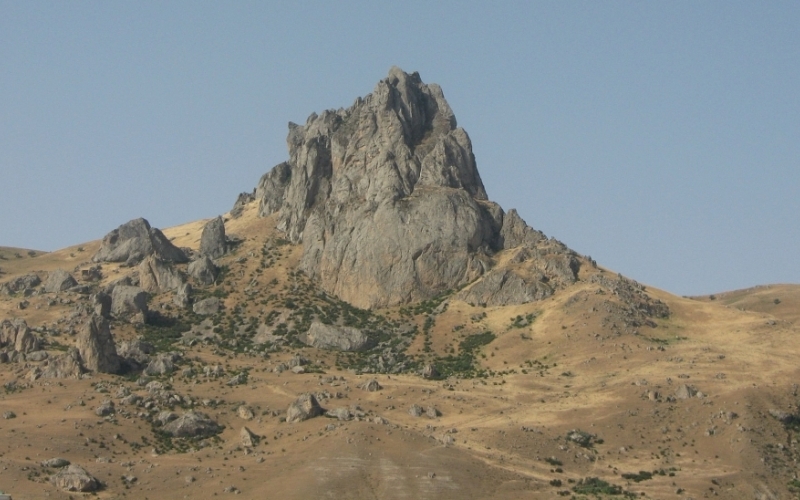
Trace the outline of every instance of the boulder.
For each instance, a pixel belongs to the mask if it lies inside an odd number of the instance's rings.
[[[214,283],[218,275],[218,270],[211,259],[207,256],[203,256],[189,264],[188,269],[188,273],[195,281],[197,283],[204,285],[209,285]]]
[[[11,320],[3,320],[0,324],[0,348],[5,347],[13,348],[17,353],[27,353],[37,351],[41,349],[41,341],[30,330],[24,320],[20,319],[15,319]]]
[[[676,389],[675,394],[675,398],[680,399],[688,399],[693,397],[697,394],[697,390],[693,387],[685,384],[682,384]]]
[[[422,377],[426,379],[436,379],[440,377],[440,374],[435,365],[429,363],[423,366],[421,373]]]
[[[127,317],[137,315],[147,316],[148,311],[148,295],[141,287],[116,285],[111,293],[111,312],[118,317]]]
[[[460,292],[456,297],[472,305],[491,306],[502,306],[520,304],[543,299],[553,294],[553,288],[540,279],[526,279],[514,272],[507,269],[499,269],[489,272],[469,288]]]
[[[49,273],[46,281],[43,287],[45,292],[50,293],[58,293],[79,285],[70,273],[62,269],[58,269]]]
[[[382,387],[378,382],[376,379],[371,379],[361,385],[362,389],[368,392],[374,392],[378,391],[382,389]]]
[[[304,342],[311,346],[323,349],[329,349],[343,351],[358,351],[363,350],[369,346],[369,339],[367,335],[360,330],[352,327],[327,325],[319,322],[313,322],[305,335]]]
[[[52,378],[56,379],[71,378],[79,378],[84,371],[79,352],[75,347],[70,347],[66,353],[57,356],[53,356],[44,361],[41,366],[34,368],[31,373],[31,378]]]
[[[139,276],[139,286],[147,292],[154,293],[177,290],[184,282],[183,277],[173,268],[171,264],[153,255],[144,259],[138,266]]]
[[[246,405],[242,405],[237,408],[237,415],[241,418],[245,420],[252,420],[255,416],[253,411]]]
[[[240,433],[240,437],[242,445],[246,448],[252,448],[256,446],[258,442],[258,437],[253,433],[246,427],[242,427]]]
[[[335,418],[341,421],[345,421],[352,420],[353,416],[349,408],[345,407],[341,407],[332,409],[325,412],[325,416],[332,418]]]
[[[163,431],[175,437],[207,437],[219,433],[222,429],[222,427],[205,414],[198,412],[190,411],[170,422],[163,427]]]
[[[156,348],[151,344],[139,339],[121,342],[117,348],[117,352],[118,356],[126,360],[132,361],[139,365],[144,365],[150,362],[150,356],[156,352]]]
[[[113,415],[115,412],[115,407],[113,402],[109,400],[104,400],[95,410],[95,415],[102,417]]]
[[[34,288],[41,284],[41,280],[38,275],[34,273],[30,273],[13,279],[1,285],[0,289],[4,293],[8,295],[16,293],[23,293],[33,291]]]
[[[92,295],[90,300],[95,314],[99,315],[106,318],[110,318],[112,300],[111,295],[103,291],[97,293]]]
[[[93,315],[80,332],[76,340],[76,345],[85,368],[94,371],[102,373],[120,373],[122,366],[121,360],[117,353],[115,343],[107,320],[101,316]]]
[[[53,458],[51,459],[45,460],[41,462],[41,466],[48,468],[61,468],[70,465],[70,461],[63,458]]]
[[[322,409],[314,395],[307,393],[303,393],[295,401],[291,403],[287,410],[286,417],[286,422],[289,423],[301,422],[317,416],[322,415],[324,410]]]
[[[56,487],[65,491],[74,492],[89,492],[96,491],[100,485],[99,481],[90,475],[86,470],[79,466],[75,465],[69,465],[50,477],[50,482]]]
[[[106,235],[103,239],[100,249],[93,257],[94,262],[124,262],[131,265],[139,262],[150,255],[154,255],[165,261],[174,262],[187,262],[188,258],[182,250],[173,245],[159,229],[151,227],[147,220],[140,218],[129,221]]]
[[[200,254],[212,259],[216,259],[223,256],[227,250],[227,241],[225,231],[224,222],[221,215],[210,221],[205,225],[201,235],[200,248]]]
[[[185,283],[178,287],[174,295],[173,302],[174,304],[183,309],[188,308],[191,303],[191,299],[193,290],[191,284]]]
[[[422,407],[416,404],[413,404],[409,409],[408,411],[409,415],[413,416],[414,417],[419,417],[423,414],[423,410]]]
[[[194,313],[201,315],[213,315],[218,313],[222,307],[222,303],[220,299],[216,297],[211,297],[198,301],[194,303],[193,308]]]
[[[164,375],[172,373],[175,369],[173,361],[173,356],[170,354],[161,354],[152,359],[143,372],[145,375],[152,376]]]

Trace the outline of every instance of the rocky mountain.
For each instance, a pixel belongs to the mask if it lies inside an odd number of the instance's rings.
[[[346,109],[313,114],[304,126],[290,125],[288,159],[265,174],[253,192],[239,195],[230,213],[161,230],[138,218],[123,224],[102,238],[50,253],[0,246],[0,488],[17,500],[39,498],[68,499],[85,492],[104,498],[214,498],[241,493],[243,498],[453,499],[672,498],[778,499],[798,497],[797,461],[800,457],[800,392],[798,388],[800,285],[773,285],[701,297],[679,297],[615,273],[527,225],[518,213],[487,200],[467,133],[458,127],[440,88],[394,67],[372,92]]]
[[[289,124],[289,160],[278,165],[262,177],[255,191],[261,216],[276,214],[276,225],[292,243],[303,243],[302,269],[326,291],[358,307],[375,308],[428,299],[449,290],[460,289],[489,273],[489,277],[472,296],[480,303],[522,303],[551,295],[552,289],[575,281],[581,261],[574,252],[528,227],[514,211],[506,215],[500,206],[488,200],[466,130],[459,127],[439,85],[423,83],[418,73],[408,74],[394,66],[371,94],[357,99],[350,108],[310,115],[305,125]],[[529,272],[500,271],[492,273],[496,252],[519,246],[525,249],[519,254]]]

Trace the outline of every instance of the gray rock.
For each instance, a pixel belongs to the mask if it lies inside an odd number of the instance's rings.
[[[352,327],[327,325],[319,322],[313,322],[305,335],[304,342],[311,346],[323,349],[330,349],[344,351],[359,351],[368,347],[369,343],[369,339],[367,335],[360,330]]]
[[[230,212],[231,218],[239,218],[242,214],[244,210],[245,206],[255,201],[255,189],[252,193],[244,192],[239,194],[235,203],[233,207]]]
[[[170,422],[162,428],[165,432],[175,437],[207,437],[216,434],[222,430],[222,427],[205,414],[198,412],[190,411]]]
[[[675,394],[676,399],[688,399],[693,397],[697,394],[697,390],[695,388],[685,384],[682,384],[676,389]]]
[[[553,294],[553,288],[543,280],[527,279],[507,269],[498,269],[490,272],[470,287],[460,292],[456,297],[472,305],[502,306],[516,304],[521,304],[546,298]]]
[[[423,410],[422,407],[416,404],[413,404],[409,409],[408,411],[409,415],[413,416],[414,417],[419,417],[423,414]]]
[[[535,250],[544,249],[541,255],[533,251],[526,265],[551,280],[562,274],[558,258],[575,264],[574,252],[531,229],[512,211],[506,219],[500,206],[487,200],[467,133],[456,125],[456,120],[439,86],[423,84],[419,76],[393,67],[370,95],[357,100],[349,109],[312,114],[303,126],[291,124],[288,136],[289,159],[263,176],[256,190],[260,216],[271,216],[290,241],[304,244],[300,267],[322,289],[358,307],[375,308],[426,299],[466,285],[481,277],[491,266],[494,252],[524,244]],[[511,288],[502,300],[514,304],[528,299],[511,297]],[[566,269],[575,280],[569,264]]]
[[[255,416],[253,412],[250,408],[245,405],[242,405],[237,408],[237,415],[241,418],[245,420],[252,420]]]
[[[159,229],[151,227],[146,219],[141,218],[130,221],[120,226],[105,236],[99,250],[93,257],[94,262],[124,262],[130,264],[138,263],[148,256],[154,255],[165,261],[176,262],[187,262],[188,260],[184,252],[172,244]]]
[[[216,314],[220,311],[222,304],[221,300],[216,297],[210,297],[196,302],[193,306],[193,310],[196,314],[203,315],[212,315]]]
[[[173,303],[179,307],[184,308],[188,308],[191,303],[191,299],[193,290],[191,284],[188,283],[184,283],[176,290],[174,298]]]
[[[49,356],[47,352],[43,350],[35,351],[29,353],[25,356],[25,360],[27,361],[40,362],[46,360]]]
[[[91,296],[91,301],[95,315],[96,314],[106,318],[110,318],[112,300],[111,295],[105,292],[101,291]]]
[[[258,437],[253,433],[246,427],[242,427],[240,433],[240,437],[242,445],[246,448],[252,448],[256,446],[258,442]]]
[[[146,292],[140,287],[116,285],[111,293],[112,301],[111,312],[118,317],[126,317],[139,315],[146,317],[148,310],[147,302],[149,297]]]
[[[143,372],[145,375],[152,376],[164,375],[172,373],[175,369],[175,368],[171,354],[161,354],[152,359]]]
[[[426,416],[429,418],[436,418],[442,415],[441,414],[436,408],[432,406],[428,406],[425,411]]]
[[[47,460],[42,461],[41,464],[43,467],[52,468],[61,468],[70,465],[70,461],[63,458],[52,458]]]
[[[214,283],[218,275],[218,270],[211,259],[205,256],[203,256],[189,264],[188,269],[189,275],[198,283],[204,285],[209,285]]]
[[[150,356],[156,352],[155,346],[142,340],[137,339],[135,340],[121,342],[117,348],[117,353],[122,359],[131,360],[140,365],[144,365],[150,362]]]
[[[41,280],[38,275],[34,273],[30,273],[13,279],[1,285],[0,289],[4,293],[8,295],[16,293],[22,293],[33,290],[36,287],[41,284]]]
[[[323,414],[323,410],[314,395],[307,393],[303,393],[287,408],[286,419],[286,423],[292,423],[304,421]]]
[[[340,407],[326,411],[325,415],[331,418],[335,418],[341,421],[346,421],[351,420],[353,417],[348,407]]]
[[[154,293],[177,290],[184,282],[183,277],[173,268],[171,264],[155,256],[151,255],[144,259],[138,266],[139,276],[140,281],[139,286],[147,292]]]
[[[76,345],[85,368],[94,371],[102,373],[119,373],[122,367],[121,360],[117,353],[115,343],[107,320],[101,316],[93,315],[80,332],[76,340]]]
[[[41,350],[41,341],[30,330],[24,320],[20,319],[14,319],[12,320],[3,320],[0,324],[0,348],[5,347],[13,348],[17,353],[26,353]]]
[[[56,356],[51,356],[39,367],[32,369],[31,378],[52,378],[56,379],[71,378],[79,378],[84,371],[79,352],[75,347],[70,347],[66,353]]]
[[[58,488],[65,491],[76,492],[89,492],[96,491],[101,484],[85,470],[81,467],[76,465],[69,465],[50,477],[50,482]]]
[[[95,415],[102,417],[113,415],[115,412],[115,407],[113,401],[107,400],[101,403],[95,410]]]
[[[16,418],[16,414],[12,411],[7,411],[3,412],[3,419],[9,420],[7,419],[12,419]]]
[[[429,363],[424,365],[421,372],[422,377],[426,379],[436,379],[440,377],[440,374],[435,365]]]
[[[227,241],[225,231],[224,222],[221,215],[210,221],[205,225],[201,235],[200,248],[200,254],[212,259],[216,259],[223,256],[227,250]]]
[[[159,423],[159,424],[163,426],[168,424],[173,421],[178,419],[178,415],[170,411],[162,411],[156,416],[155,421]]]
[[[242,372],[229,379],[226,383],[226,385],[231,386],[235,386],[245,384],[247,381],[248,376],[246,372]]]
[[[382,387],[378,382],[376,379],[371,379],[361,385],[362,389],[368,392],[374,392],[378,391],[382,389]]]
[[[58,269],[49,273],[46,281],[43,287],[45,292],[50,293],[57,293],[69,289],[78,285],[78,283],[70,273],[62,269]]]

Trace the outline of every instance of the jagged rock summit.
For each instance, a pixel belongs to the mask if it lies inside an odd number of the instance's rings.
[[[310,115],[304,126],[289,123],[289,161],[279,164],[261,178],[256,191],[260,216],[276,215],[278,229],[284,231],[290,241],[304,245],[301,269],[318,282],[323,289],[359,307],[374,308],[421,300],[468,285],[492,269],[494,253],[515,245],[527,245],[539,273],[521,278],[539,280],[535,293],[528,287],[515,286],[526,291],[520,302],[543,296],[557,283],[574,281],[578,265],[576,255],[560,243],[548,241],[540,232],[531,229],[515,214],[508,218],[499,205],[488,200],[466,131],[457,126],[456,119],[438,84],[423,84],[418,73],[408,74],[394,66],[369,96],[358,98],[350,108]],[[492,289],[479,294],[491,302]],[[508,280],[495,280],[500,288]]]

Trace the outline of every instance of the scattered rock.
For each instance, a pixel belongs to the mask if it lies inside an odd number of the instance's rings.
[[[103,373],[119,373],[122,367],[121,360],[117,353],[115,344],[107,320],[101,316],[93,315],[86,324],[78,336],[76,343],[84,367],[90,370]]]
[[[230,212],[231,218],[239,218],[243,212],[244,207],[255,200],[255,189],[252,193],[244,192],[239,194],[235,203],[233,207]]]
[[[70,273],[62,269],[58,269],[49,273],[46,281],[43,287],[44,291],[48,293],[57,293],[79,285]]]
[[[352,327],[328,325],[315,321],[311,325],[305,336],[304,341],[306,344],[323,349],[330,349],[344,351],[359,351],[368,347],[369,339],[367,335],[360,330]]]
[[[50,481],[58,488],[66,491],[75,492],[89,492],[96,491],[101,484],[85,470],[81,467],[76,465],[70,465],[51,476]]]
[[[246,383],[248,377],[246,372],[241,372],[229,379],[225,384],[229,386],[234,386],[241,385]]]
[[[437,409],[433,406],[428,406],[425,411],[426,416],[429,418],[436,418],[440,416],[441,416],[441,414],[438,409]]]
[[[7,411],[3,412],[3,419],[9,420],[7,419],[12,419],[16,418],[16,414],[12,411]]]
[[[0,324],[0,348],[5,347],[12,347],[17,353],[26,353],[41,350],[41,341],[30,330],[24,320],[20,319],[14,319],[12,320],[3,320]]]
[[[29,353],[25,356],[25,360],[27,361],[40,362],[46,360],[49,356],[47,352],[43,350],[35,351]]]
[[[124,262],[130,265],[137,263],[149,256],[154,255],[165,261],[181,263],[189,261],[184,252],[172,244],[160,230],[151,227],[146,219],[140,218],[129,221],[106,235],[103,239],[100,249],[93,257],[94,262]]]
[[[199,301],[194,304],[193,309],[194,313],[201,315],[213,315],[218,313],[222,307],[222,303],[220,299],[216,297],[210,297]]]
[[[306,393],[299,396],[288,408],[286,414],[286,422],[289,423],[300,422],[320,415],[324,412],[314,395]]]
[[[200,247],[200,254],[212,259],[216,259],[223,256],[227,250],[227,241],[225,231],[224,222],[221,216],[211,220],[204,226],[201,236]]]
[[[175,437],[207,437],[216,434],[222,430],[222,427],[205,414],[198,412],[190,411],[174,420],[163,427],[163,431]]]
[[[130,362],[131,360],[140,366],[144,366],[150,362],[150,356],[156,352],[156,348],[151,344],[139,339],[121,342],[117,348],[117,355]]]
[[[206,256],[201,256],[200,258],[190,263],[187,270],[189,275],[198,283],[204,285],[210,285],[215,282],[219,271],[210,258]]]
[[[335,418],[341,421],[347,421],[352,419],[353,415],[347,407],[337,407],[339,408],[332,409],[325,412],[325,416],[332,418]]]

